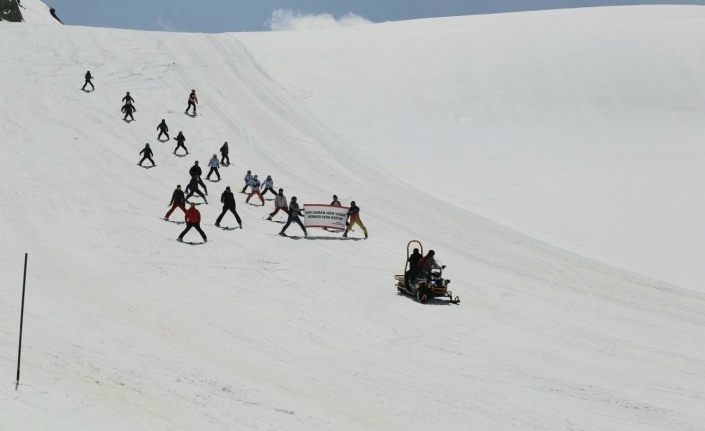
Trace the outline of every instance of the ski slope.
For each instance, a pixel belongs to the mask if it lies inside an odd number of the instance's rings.
[[[3,41],[0,117],[0,155],[6,175],[0,198],[0,375],[5,376],[0,394],[0,429],[17,430],[331,430],[416,430],[439,429],[530,430],[700,430],[705,422],[705,294],[669,285],[559,249],[411,187],[342,140],[252,57],[242,35],[177,34],[3,23],[0,30]],[[309,240],[277,237],[281,224],[264,220],[268,209],[243,204],[245,195],[237,195],[244,230],[224,231],[211,226],[219,212],[218,197],[227,184],[237,190],[247,169],[273,179],[303,203],[327,203],[334,192],[345,202],[356,199],[371,236],[368,241],[342,240],[323,231],[312,231]],[[200,206],[209,243],[192,247],[174,241],[183,227],[161,220],[175,184],[184,184],[194,159],[204,164],[226,139],[230,143],[232,166],[222,169],[223,182],[208,184],[210,205]],[[436,251],[462,304],[419,304],[394,292],[393,275],[403,270],[405,242],[414,237]],[[23,252],[30,252],[22,385],[13,390]],[[155,127],[165,117],[172,135],[183,129],[191,155],[182,159],[171,155],[175,144],[157,142]],[[135,123],[121,122],[120,100],[128,89],[136,100]],[[135,165],[145,141],[153,145],[157,167],[146,170]],[[190,88],[199,91],[199,117],[183,115]],[[80,91],[86,69],[94,73],[95,93]],[[228,215],[223,225],[236,225]]]
[[[351,148],[376,161],[404,181],[432,195],[568,250],[667,282],[703,291],[705,272],[705,106],[703,25],[705,21],[704,6],[644,6],[595,8],[406,21],[322,31],[252,33],[239,35],[259,63]]]

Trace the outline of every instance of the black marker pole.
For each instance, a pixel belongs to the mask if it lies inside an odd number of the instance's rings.
[[[18,357],[17,366],[16,385],[15,389],[17,392],[18,388],[20,379],[21,351],[22,347],[23,315],[24,317],[25,290],[26,284],[27,265],[28,255],[29,254],[25,253],[24,265],[23,280],[22,292],[21,313],[20,325],[19,338]]]

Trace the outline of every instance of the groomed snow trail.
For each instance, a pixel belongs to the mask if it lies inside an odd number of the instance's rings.
[[[705,334],[705,295],[663,284],[561,251],[412,189],[350,151],[311,116],[253,60],[235,35],[193,35],[25,25],[3,25],[0,30],[3,41],[0,117],[0,153],[6,180],[0,192],[0,375],[7,376],[0,395],[0,429],[17,430],[231,430],[425,430],[429,429],[698,430],[705,421]],[[332,194],[357,201],[370,232],[369,241],[343,241],[314,230],[310,240],[278,238],[280,224],[265,221],[266,209],[245,205],[243,195],[237,195],[244,230],[223,231],[211,226],[220,210],[217,200],[226,185],[239,190],[246,169],[274,177],[276,184],[305,203],[328,202]],[[204,165],[225,139],[230,142],[233,165],[222,170],[223,182],[208,184],[210,205],[201,207],[209,244],[191,247],[174,241],[182,227],[161,220],[175,184],[184,184],[194,159]],[[436,250],[462,303],[420,305],[395,293],[392,276],[403,268],[405,242],[414,237]],[[22,253],[30,252],[23,377],[19,392],[13,390]],[[192,156],[172,157],[173,143],[157,143],[155,127],[161,118],[167,119],[172,136],[183,129]],[[120,99],[128,89],[137,101],[136,123],[121,122]],[[144,170],[135,165],[145,141],[153,144],[157,168]],[[196,88],[201,104],[197,118],[182,115],[189,89]],[[87,68],[95,75],[96,91],[87,95],[79,90]]]

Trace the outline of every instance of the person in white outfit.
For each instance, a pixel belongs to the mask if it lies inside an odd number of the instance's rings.
[[[288,205],[287,200],[283,193],[283,189],[280,188],[274,202],[275,206],[275,210],[271,213],[267,219],[271,221],[273,216],[277,214],[280,210],[288,215]]]
[[[253,177],[250,170],[248,170],[247,173],[244,178],[245,185],[242,190],[241,193],[246,193],[246,190],[249,185],[250,187],[250,182],[252,181]]]
[[[266,195],[268,191],[272,193],[276,198],[277,194],[273,187],[273,180],[271,176],[269,174],[263,184],[263,187],[262,196]]]
[[[247,199],[246,198],[246,203],[249,203],[250,198],[251,198],[255,195],[257,195],[260,199],[262,203],[262,206],[264,206],[265,202],[261,192],[260,189],[261,184],[259,180],[257,174],[256,176],[255,174],[250,183],[251,191]]]
[[[219,182],[221,178],[218,169],[220,167],[220,163],[216,154],[213,154],[213,156],[210,160],[208,164],[210,168],[210,170],[206,178],[208,181],[213,173],[215,173],[218,179]]]

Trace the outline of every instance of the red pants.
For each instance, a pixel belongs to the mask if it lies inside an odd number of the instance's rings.
[[[164,217],[167,219],[168,219],[173,212],[174,212],[176,208],[180,208],[184,213],[185,215],[186,211],[185,206],[182,204],[174,204]]]
[[[265,202],[263,197],[261,191],[257,190],[252,190],[247,199],[246,198],[246,203],[249,203],[250,198],[252,198],[252,196],[257,195],[260,199],[264,207]]]
[[[272,212],[269,216],[270,218],[277,214],[280,210],[287,214],[288,216],[288,208],[286,207],[277,207],[274,212]]]

